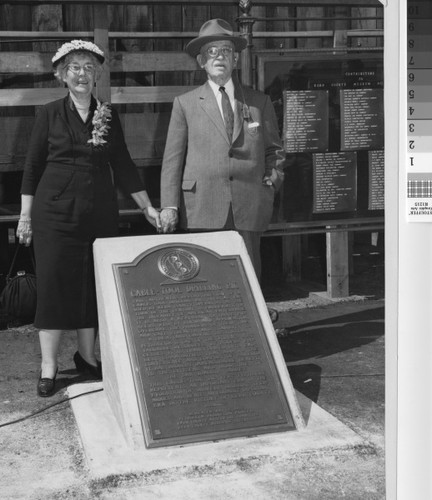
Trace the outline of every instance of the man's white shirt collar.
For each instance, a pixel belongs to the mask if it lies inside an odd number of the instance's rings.
[[[224,85],[225,91],[230,99],[231,105],[234,110],[234,84],[232,78]],[[214,93],[220,109],[222,113],[221,97],[221,94],[219,90],[220,86],[211,80],[209,79],[208,81]]]

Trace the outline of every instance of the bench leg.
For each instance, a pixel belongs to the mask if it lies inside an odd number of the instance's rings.
[[[327,294],[329,298],[341,298],[349,296],[349,273],[348,240],[348,231],[342,231],[340,232],[326,232],[326,251],[327,273]]]
[[[301,280],[301,236],[297,235],[292,235],[288,236],[282,236],[282,271],[286,282],[295,282]]]

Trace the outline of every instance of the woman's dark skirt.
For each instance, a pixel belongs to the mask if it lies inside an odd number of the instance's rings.
[[[96,238],[116,236],[118,227],[118,212],[114,189],[110,185],[98,178],[98,174],[87,168],[65,167],[47,167],[33,202],[32,219],[37,281],[37,308],[34,326],[39,329],[73,329],[97,327],[97,311],[92,244]]]

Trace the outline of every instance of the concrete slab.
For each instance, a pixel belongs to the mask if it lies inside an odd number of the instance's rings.
[[[210,469],[220,464],[261,457],[288,458],[297,453],[329,449],[347,448],[367,444],[361,437],[341,422],[298,392],[297,396],[306,425],[305,429],[274,434],[267,434],[254,437],[233,439],[182,446],[135,450],[128,446],[113,414],[101,382],[71,385],[67,388],[69,397],[81,396],[70,401],[75,416],[90,474],[95,480],[112,475],[135,474],[159,474],[164,471],[178,472],[180,478],[186,468],[194,467]]]

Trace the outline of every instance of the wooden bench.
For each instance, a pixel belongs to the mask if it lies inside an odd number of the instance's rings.
[[[384,231],[384,217],[369,217],[359,218],[275,223],[271,224],[262,237],[280,237],[282,242],[282,271],[285,281],[294,282],[301,280],[301,236],[315,234],[325,234],[326,238],[326,292],[328,299],[349,297],[349,283],[351,251],[349,241],[349,233],[361,231],[375,233]],[[140,214],[140,210],[132,209],[120,210],[121,216],[128,217]]]
[[[326,234],[326,293],[329,298],[341,298],[349,296],[350,257],[351,253],[349,242],[349,233],[358,231],[377,232],[384,230],[384,217],[366,217],[364,218],[342,219],[315,221],[287,222],[270,224],[269,229],[264,233],[263,237],[272,237],[277,236],[282,238],[282,271],[287,281],[297,281],[301,279],[301,235]]]

